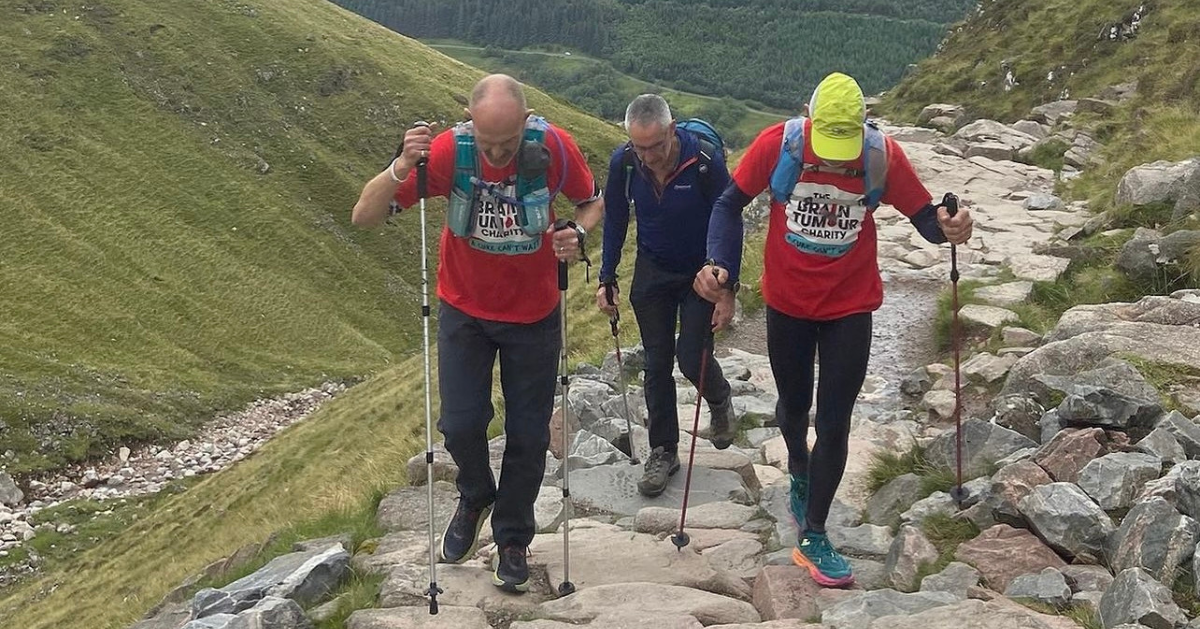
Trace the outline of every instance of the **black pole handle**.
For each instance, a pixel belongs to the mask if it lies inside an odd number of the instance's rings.
[[[959,207],[959,200],[957,196],[952,193],[948,192],[943,197],[942,204],[947,210],[948,215],[953,217],[957,214]],[[956,287],[960,276],[957,264],[956,246],[951,242],[951,266],[950,277],[952,282]],[[955,311],[957,314],[957,307]]]
[[[427,168],[428,160],[427,156],[423,155],[418,160],[416,165],[417,171],[417,189],[418,197],[423,199],[427,197]],[[414,123],[413,127],[430,127],[429,123],[422,120]]]
[[[614,337],[618,336],[619,310],[614,309],[610,317],[610,325],[612,334]],[[615,306],[614,299],[614,288],[613,284],[604,284],[605,297],[606,301],[609,306]]]
[[[558,264],[558,287],[560,291],[566,291],[568,288],[568,262],[560,260]],[[554,233],[567,229],[574,229],[574,223],[560,218],[554,225]]]
[[[952,193],[948,192],[944,196],[942,202],[942,206],[946,207],[949,216],[953,217],[956,215],[959,208],[959,200],[957,196]]]

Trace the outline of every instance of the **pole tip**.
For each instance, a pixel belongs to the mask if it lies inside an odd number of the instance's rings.
[[[961,485],[956,485],[950,489],[950,496],[957,506],[957,507],[961,509],[969,498],[969,491]]]
[[[439,612],[439,606],[437,600],[437,596],[444,591],[434,583],[430,583],[430,586],[426,593],[430,597],[429,610],[430,615],[437,615]]]
[[[569,581],[563,581],[558,588],[558,593],[559,597],[564,597],[575,593],[576,589],[575,585]]]
[[[687,546],[690,542],[690,537],[686,532],[681,531],[676,534],[671,536],[671,541],[677,548],[677,550],[681,551],[683,547]]]

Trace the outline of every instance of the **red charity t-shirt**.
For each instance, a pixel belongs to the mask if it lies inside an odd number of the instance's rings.
[[[878,309],[884,297],[877,261],[877,235],[872,213],[861,202],[865,186],[862,178],[830,173],[803,171],[787,205],[772,199],[761,283],[765,303],[776,310],[793,317],[812,320],[830,320]],[[776,124],[759,133],[732,175],[740,190],[753,197],[767,189],[780,153],[785,123]],[[931,195],[920,181],[902,148],[889,137],[885,139],[889,162],[883,202],[892,206],[909,217],[931,202]],[[806,140],[805,164],[820,163]],[[846,166],[862,169],[860,160]]]
[[[445,225],[442,230],[437,274],[437,295],[443,301],[473,317],[487,320],[514,323],[530,323],[542,320],[552,312],[559,300],[557,280],[557,260],[553,252],[549,232],[536,237],[525,235],[514,223],[516,207],[481,193],[477,201],[480,206],[473,236],[458,238]],[[547,175],[548,188],[553,193],[558,190],[578,205],[597,197],[593,175],[576,143],[567,132],[552,126],[546,133],[546,144],[552,158]],[[450,195],[455,167],[455,140],[452,128],[435,137],[431,144],[427,170],[427,192],[430,197]],[[490,184],[503,185],[505,196],[515,197],[516,159],[504,168],[494,168],[480,157],[481,178]],[[401,207],[410,207],[418,201],[415,174],[411,174],[398,188],[395,197]],[[513,253],[488,252],[507,249]]]

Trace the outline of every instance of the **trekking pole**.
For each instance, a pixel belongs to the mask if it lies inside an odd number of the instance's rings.
[[[621,392],[624,408],[627,429],[624,442],[628,449],[627,453],[630,457],[630,464],[635,466],[639,463],[632,440],[631,414],[627,396],[627,385],[624,374],[623,359],[618,336],[619,313],[615,308],[610,318],[610,324],[618,365],[618,379],[621,385]],[[615,306],[612,285],[606,283],[605,288],[606,300],[610,306]],[[617,449],[621,449],[619,443]]]
[[[968,497],[968,492],[963,486],[961,413],[962,409],[960,356],[961,334],[959,315],[958,287],[959,273],[957,266],[956,244],[951,243],[951,268],[950,277],[952,284],[952,314],[951,331],[955,381],[955,401],[954,416],[955,426],[956,484],[951,490],[950,495],[960,509]],[[958,198],[952,193],[945,193],[942,203],[951,217],[955,216],[958,210]]]
[[[690,536],[684,531],[693,466],[701,403],[703,402],[703,385],[707,368],[709,347],[702,345],[699,379],[697,386],[697,402],[694,416],[692,436],[688,461],[688,467],[685,479],[685,487],[678,532],[670,538],[679,551],[690,543]]]
[[[434,459],[432,431],[431,377],[429,323],[430,315],[427,252],[426,208],[427,186],[427,157],[423,156],[417,161],[417,189],[420,211],[422,310],[424,370],[425,382],[426,460],[427,466],[429,559],[430,583],[427,593],[430,599],[429,612],[432,616],[439,613],[437,596],[444,591],[437,586],[434,521]],[[418,120],[413,127],[428,127],[429,123]]]
[[[709,343],[701,345],[701,353],[699,379],[697,383],[697,397],[687,471],[685,479],[685,488],[678,532],[671,537],[672,542],[679,551],[690,543],[690,538],[684,530],[690,490],[690,483],[692,474],[699,419],[703,400],[703,391],[709,355],[712,350],[712,336],[711,331],[706,334]],[[712,267],[713,276],[718,277],[716,268]]]
[[[573,509],[570,493],[569,480],[570,433],[569,410],[569,385],[567,347],[567,323],[566,318],[568,279],[568,263],[560,260],[558,264],[558,285],[560,292],[560,317],[561,339],[560,382],[562,401],[562,430],[563,478],[562,495],[564,512],[563,533],[563,542],[564,574],[563,581],[558,588],[558,594],[561,598],[575,592],[575,586],[570,580],[569,557],[569,525]],[[555,230],[569,228],[565,225]]]

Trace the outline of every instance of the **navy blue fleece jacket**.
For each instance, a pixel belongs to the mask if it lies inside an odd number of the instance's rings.
[[[664,270],[682,274],[693,274],[705,263],[708,227],[714,203],[730,182],[730,176],[723,156],[717,151],[707,160],[701,159],[699,139],[689,131],[677,129],[676,135],[680,142],[679,165],[662,190],[657,190],[652,175],[629,148],[631,168],[627,198],[625,168],[627,144],[617,148],[611,155],[607,182],[604,193],[605,205],[602,260],[599,280],[603,282],[615,279],[630,218],[629,206],[632,199],[637,219],[637,255],[646,257]],[[701,173],[702,167],[707,169],[707,173]]]

